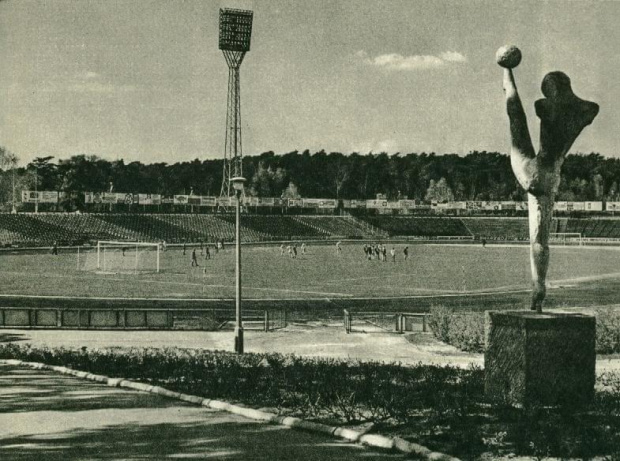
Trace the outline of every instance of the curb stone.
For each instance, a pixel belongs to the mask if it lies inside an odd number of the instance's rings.
[[[89,373],[60,366],[54,366],[36,362],[28,362],[12,359],[0,359],[0,364],[24,366],[32,368],[49,370],[102,383],[114,387],[126,388],[159,395],[222,411],[227,411],[251,419],[264,421],[306,431],[323,433],[350,441],[373,447],[399,451],[406,454],[413,454],[424,458],[430,461],[461,461],[457,458],[440,452],[434,452],[419,444],[407,441],[399,437],[392,438],[376,434],[367,434],[344,427],[338,427],[304,420],[296,417],[282,416],[276,414],[232,404],[224,401],[214,400],[176,392],[160,387],[132,381],[122,378],[110,378],[106,376]]]

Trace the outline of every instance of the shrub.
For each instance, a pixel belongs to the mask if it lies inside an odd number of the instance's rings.
[[[483,352],[485,339],[484,330],[484,313],[475,312],[456,312],[452,309],[443,306],[431,307],[431,314],[429,320],[429,325],[434,336],[441,341],[454,346],[461,350],[469,352]]]
[[[433,306],[431,310],[431,314],[429,318],[429,325],[434,336],[441,341],[454,346],[461,350],[469,352],[484,352],[484,313],[474,312],[459,312],[445,306]],[[595,309],[596,323],[596,353],[603,354],[620,353],[620,310],[608,308]]]
[[[405,422],[419,415],[422,408],[453,407],[452,396],[457,395],[461,406],[482,398],[482,370],[475,368],[467,370],[419,364],[413,367],[371,362],[362,362],[328,359],[309,359],[278,354],[237,354],[225,352],[170,348],[160,349],[150,348],[64,349],[35,348],[28,345],[7,344],[0,346],[0,358],[11,358],[57,365],[115,377],[139,380],[179,391],[215,399],[219,398],[246,403],[279,408],[284,412],[350,422],[370,421],[375,422],[388,421]]]
[[[620,311],[609,308],[601,308],[595,310],[596,320],[596,352],[602,354],[620,353]]]

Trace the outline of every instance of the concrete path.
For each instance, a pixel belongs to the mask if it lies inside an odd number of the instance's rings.
[[[0,364],[0,460],[93,460],[193,459],[270,461],[281,460],[362,460],[405,459],[403,455],[372,450],[330,437],[262,423],[227,413],[194,406],[155,395],[111,387],[56,373]]]
[[[419,363],[449,364],[466,367],[472,364],[483,366],[482,354],[468,354],[435,340],[430,333],[418,333],[405,336],[366,327],[364,331],[346,334],[342,326],[320,324],[319,322],[311,324],[290,325],[285,329],[266,333],[258,331],[245,330],[245,352],[274,352],[309,357],[322,357],[391,362],[398,362],[411,365]],[[27,343],[38,346],[77,348],[84,347],[93,348],[116,347],[175,347],[233,351],[234,335],[232,331],[149,331],[59,330],[0,330],[0,343],[6,342]]]

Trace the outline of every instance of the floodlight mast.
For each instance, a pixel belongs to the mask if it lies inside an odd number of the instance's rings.
[[[224,8],[220,10],[219,37],[219,47],[223,52],[229,69],[226,124],[225,151],[222,186],[220,196],[229,198],[235,196],[232,178],[243,176],[242,165],[241,107],[240,98],[240,67],[245,55],[250,49],[251,34],[253,17],[253,11]]]

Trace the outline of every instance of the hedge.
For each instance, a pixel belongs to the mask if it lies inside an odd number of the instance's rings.
[[[484,332],[485,324],[484,313],[478,312],[459,312],[443,306],[431,307],[431,314],[429,318],[429,325],[434,336],[441,341],[451,345],[463,351],[480,353],[484,351],[485,337]],[[620,310],[613,308],[599,308],[593,312],[596,317],[596,353],[601,354],[609,354],[620,353]]]
[[[453,309],[442,306],[436,306],[431,308],[431,313],[428,324],[434,336],[441,341],[454,346],[461,350],[469,352],[483,352],[485,340],[484,329],[484,313],[476,312],[458,312]]]

